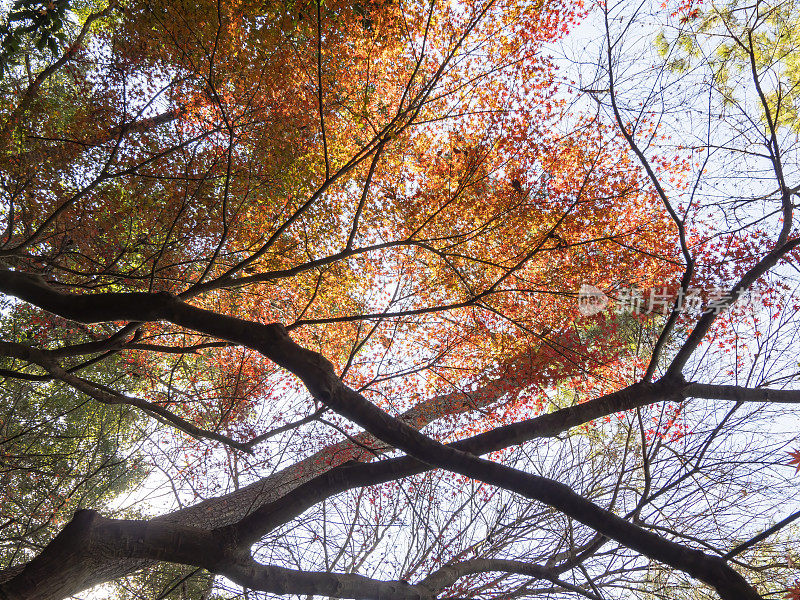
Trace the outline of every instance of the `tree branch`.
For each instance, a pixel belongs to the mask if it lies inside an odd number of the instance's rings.
[[[372,404],[361,395],[343,384],[336,374],[332,364],[321,355],[296,344],[280,324],[263,325],[193,307],[166,293],[150,294],[139,293],[75,295],[55,291],[47,285],[21,273],[0,270],[0,289],[66,317],[89,322],[101,320],[162,320],[244,345],[261,353],[300,378],[313,396],[328,407],[356,423],[381,440],[432,466],[442,468],[510,490],[553,507],[626,546],[651,558],[683,571],[713,586],[724,600],[761,600],[754,589],[721,559],[670,541],[625,520],[585,499],[563,484],[482,459],[431,439]],[[681,385],[681,379],[663,379],[652,385],[665,393],[674,393]],[[246,519],[230,528],[236,538],[246,539],[254,533]]]
[[[800,390],[780,390],[764,388],[751,388],[729,385],[716,385],[697,383],[690,383],[681,393],[686,396],[698,398],[728,400],[740,402],[799,403],[800,403]]]

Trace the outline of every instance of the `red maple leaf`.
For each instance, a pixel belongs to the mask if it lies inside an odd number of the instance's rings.
[[[785,598],[789,600],[800,600],[800,579],[794,581],[795,582],[794,586],[788,589]]]
[[[797,472],[800,472],[800,450],[795,450],[794,452],[790,452],[791,460],[789,461],[789,465],[797,466],[796,467]]]

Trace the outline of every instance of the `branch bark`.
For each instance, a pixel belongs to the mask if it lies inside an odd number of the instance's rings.
[[[85,322],[112,320],[163,320],[254,349],[300,378],[313,396],[328,407],[356,423],[384,442],[407,453],[427,465],[442,468],[510,490],[553,507],[639,553],[683,571],[715,588],[724,600],[761,600],[754,589],[721,559],[670,541],[625,520],[583,498],[563,484],[482,459],[453,447],[440,444],[373,405],[361,395],[344,385],[337,376],[331,363],[319,354],[297,345],[280,324],[264,325],[194,307],[167,293],[149,294],[144,293],[76,295],[55,291],[50,286],[19,272],[0,271],[0,289],[64,317]],[[254,542],[264,527],[263,515],[257,511],[251,516],[223,529],[225,539],[234,539],[246,543]],[[671,396],[683,387],[682,378],[669,378],[639,386],[656,390],[657,395]]]

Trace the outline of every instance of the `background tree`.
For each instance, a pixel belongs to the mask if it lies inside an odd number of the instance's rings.
[[[140,487],[167,490],[140,518],[114,518],[98,495],[61,530],[35,557],[18,553],[0,576],[0,592],[7,598],[63,598],[114,580],[120,594],[203,596],[259,593],[350,598],[716,596],[738,600],[788,592],[796,542],[781,537],[799,514],[786,500],[794,483],[786,454],[796,435],[796,421],[779,420],[797,400],[792,262],[798,240],[792,223],[795,130],[784,126],[762,82],[789,72],[760,52],[747,80],[760,104],[728,94],[712,59],[700,55],[691,77],[657,55],[654,33],[691,22],[692,8],[637,9],[622,5],[595,7],[600,56],[575,73],[578,90],[548,53],[584,14],[580,5],[498,0],[481,3],[215,3],[143,2],[72,5],[62,47],[8,63],[0,107],[4,222],[0,290],[10,297],[7,319],[27,325],[9,330],[0,346],[7,380],[70,386],[93,411],[100,404],[148,417],[139,459],[152,477]],[[665,288],[664,315],[608,310],[581,316],[575,292],[587,283],[615,297],[630,288]],[[767,288],[760,306],[737,313],[731,305],[758,281]],[[677,304],[702,288],[696,308]],[[710,45],[724,28],[700,30]],[[729,173],[748,173],[744,186]]]

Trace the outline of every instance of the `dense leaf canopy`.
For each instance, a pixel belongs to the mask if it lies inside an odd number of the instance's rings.
[[[797,597],[797,441],[797,249],[800,239],[792,217],[798,197],[797,59],[794,4],[586,5],[558,0],[193,2],[162,0],[19,2],[7,8],[0,34],[0,287],[2,308],[0,447],[0,598],[66,598],[100,584],[113,597],[233,598],[238,595],[361,598],[724,598]]]

